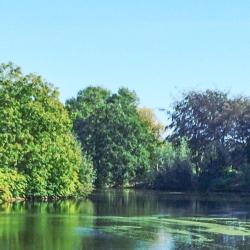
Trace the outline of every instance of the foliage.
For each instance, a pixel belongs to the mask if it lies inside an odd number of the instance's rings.
[[[151,109],[144,107],[142,108],[138,108],[138,112],[140,117],[148,126],[155,135],[156,137],[160,138],[164,131],[164,125],[159,122],[156,117],[152,109]]]
[[[249,164],[245,164],[240,167],[240,168],[237,172],[236,178],[233,179],[232,183],[235,185],[231,188],[234,190],[241,191],[250,192],[250,184],[249,186],[250,180],[250,166]],[[236,182],[235,180],[236,179]]]
[[[237,173],[242,166],[249,162],[250,158],[250,102],[249,98],[244,97],[230,98],[227,93],[218,91],[207,90],[203,92],[192,91],[183,95],[183,99],[177,102],[171,115],[171,122],[169,127],[172,132],[168,137],[169,140],[178,145],[181,139],[185,136],[192,153],[192,160],[196,167],[196,174],[199,180],[201,189],[216,189],[220,186],[230,186],[228,182],[234,182],[232,175],[227,172],[232,168],[231,172]],[[230,178],[225,177],[230,175]]]
[[[200,167],[199,184],[199,189],[204,190],[214,190],[223,188],[227,182],[225,182],[226,180],[226,176],[228,172],[230,165],[230,157],[226,149],[220,143],[216,142],[210,142],[205,149],[205,152],[203,152],[203,156],[199,166]]]
[[[138,105],[138,100],[136,94],[124,88],[119,89],[118,94],[111,94],[106,90],[99,87],[90,87],[80,91],[76,99],[72,99],[66,103],[68,110],[76,114],[74,122],[74,129],[82,145],[83,149],[92,157],[97,176],[96,183],[97,186],[123,186],[130,185],[141,180],[147,171],[149,171],[153,157],[154,147],[157,146],[158,140],[155,135],[151,130],[149,126],[140,116],[137,111]]]
[[[79,91],[76,98],[72,98],[66,101],[66,106],[73,119],[79,119],[79,120],[88,118],[91,114],[95,113],[96,109],[106,104],[108,98],[110,98],[111,93],[106,89],[99,87],[87,87],[86,89]]]
[[[27,182],[25,176],[18,173],[16,172],[18,171],[5,168],[7,169],[0,168],[0,202],[11,201],[15,198],[23,198],[25,195],[26,190],[27,186]]]
[[[92,191],[94,185],[99,186],[119,186],[144,185],[158,189],[175,190],[187,190],[192,189],[216,191],[223,190],[249,191],[250,171],[250,99],[246,97],[231,98],[226,92],[208,90],[199,92],[193,91],[184,94],[182,99],[175,103],[173,111],[169,113],[171,118],[166,141],[162,143],[163,127],[157,120],[151,109],[139,107],[139,100],[135,93],[125,88],[120,88],[117,93],[112,93],[107,89],[99,87],[88,87],[78,92],[77,97],[66,100],[66,109],[59,99],[59,91],[39,76],[34,74],[24,75],[18,67],[10,63],[0,65],[0,176],[1,200],[10,200],[18,196],[54,197],[62,197],[80,194],[85,195]]]
[[[175,146],[169,142],[165,142],[162,146],[158,151],[157,157],[158,161],[156,171],[154,170],[151,177],[152,183],[153,188],[158,189],[180,191],[190,190],[192,188],[193,168],[192,164],[190,160],[190,151],[185,140],[183,139],[180,144],[180,146]]]
[[[31,74],[24,76],[19,68],[10,63],[1,65],[0,70],[0,166],[4,168],[14,169],[25,176],[27,180],[27,195],[36,196],[67,196],[76,194],[81,184],[79,178],[80,167],[83,161],[80,148],[71,132],[72,124],[67,112],[63,105],[59,100],[58,95],[58,91],[39,76]],[[86,179],[87,183],[92,183],[91,179]]]
[[[210,142],[219,142],[224,146],[226,146],[226,139],[230,130],[230,118],[229,114],[231,102],[228,98],[227,94],[217,91],[212,91],[208,90],[204,92],[190,92],[184,95],[183,99],[177,102],[174,107],[174,110],[171,115],[171,123],[169,127],[174,131],[169,137],[170,140],[177,143],[184,137],[187,139],[193,154],[194,160],[199,163],[202,159],[202,156]]]
[[[80,184],[78,193],[81,195],[85,195],[90,193],[93,191],[95,178],[96,178],[96,174],[93,167],[93,162],[91,158],[86,153],[83,154],[87,156],[86,157],[82,157],[82,162],[80,167],[79,176],[80,180]]]

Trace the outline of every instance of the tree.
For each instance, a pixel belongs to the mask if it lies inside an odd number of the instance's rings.
[[[164,130],[164,125],[159,122],[156,118],[155,114],[154,114],[153,110],[145,107],[141,108],[138,108],[138,112],[140,117],[148,126],[155,135],[157,137],[160,139],[162,134],[163,134]]]
[[[203,186],[209,187],[224,176],[225,178],[226,173],[232,166],[234,170],[238,170],[243,165],[249,162],[250,149],[249,145],[250,139],[250,102],[248,98],[244,97],[230,98],[227,93],[217,91],[207,90],[203,92],[197,92],[193,91],[184,95],[183,99],[177,102],[171,115],[171,122],[170,127],[172,134],[166,139],[178,144],[181,139],[185,137],[192,152],[193,160],[196,166],[196,173],[200,176]]]
[[[89,164],[84,164],[85,160],[82,159],[80,147],[71,132],[72,124],[67,112],[63,105],[59,100],[58,95],[58,91],[39,76],[33,74],[23,75],[19,67],[10,64],[2,64],[0,68],[0,167],[5,168],[12,169],[25,176],[27,180],[27,186],[26,195],[35,196],[67,196],[76,194],[81,188],[82,184],[79,178],[79,171],[91,173],[86,181],[91,187],[92,179],[92,170]],[[86,168],[90,169],[87,172]]]
[[[123,88],[119,89],[118,93],[110,95],[108,91],[91,87],[79,92],[78,97],[67,102],[68,110],[73,110],[72,103],[78,103],[73,105],[80,108],[76,110],[76,114],[86,114],[83,116],[77,115],[74,121],[74,128],[84,150],[92,157],[97,176],[96,182],[97,186],[119,186],[130,185],[141,180],[142,176],[150,169],[151,162],[153,158],[154,147],[157,145],[158,141],[148,124],[141,118],[137,111],[138,99],[135,93]],[[89,103],[85,101],[89,99],[90,93],[93,98],[89,107]],[[104,98],[98,99],[99,93],[105,93]],[[84,98],[77,98],[80,96],[84,96]],[[94,90],[98,93],[93,94]]]

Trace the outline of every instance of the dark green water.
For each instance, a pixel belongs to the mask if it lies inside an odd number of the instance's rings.
[[[161,192],[135,191],[116,191],[96,192],[87,200],[64,201],[47,203],[27,202],[12,204],[5,204],[0,207],[0,250],[40,250],[103,249],[203,249],[250,249],[250,197],[242,197],[238,195],[227,195],[205,196],[170,194]]]

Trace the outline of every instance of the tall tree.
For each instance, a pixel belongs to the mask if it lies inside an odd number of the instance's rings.
[[[91,164],[86,164],[86,160],[82,158],[80,147],[71,133],[72,125],[67,112],[63,105],[59,100],[58,95],[58,91],[39,76],[33,74],[23,75],[19,67],[17,67],[11,64],[2,64],[0,68],[0,167],[13,169],[23,174],[27,177],[27,195],[42,196],[66,196],[76,194],[83,186],[89,190],[92,184],[92,175]],[[88,177],[82,185],[79,176],[79,172],[86,173]]]
[[[157,143],[157,139],[146,122],[142,119],[137,111],[138,99],[134,92],[124,88],[120,88],[117,94],[108,95],[100,102],[97,97],[96,104],[90,113],[81,119],[79,115],[75,120],[74,125],[75,131],[82,145],[84,151],[91,155],[93,160],[95,169],[97,173],[97,177],[96,184],[100,186],[104,185],[115,186],[124,186],[138,181],[150,168],[154,148]],[[72,102],[83,102],[76,105],[81,108],[75,113],[85,113],[88,109],[88,103],[83,99],[78,98],[73,101],[67,102],[68,109],[72,111]],[[90,87],[80,92],[87,99]],[[96,93],[104,92],[97,86]],[[91,88],[92,92],[95,89]],[[93,96],[99,96],[97,94]]]
[[[231,165],[236,168],[248,161],[250,126],[250,102],[248,98],[241,97],[235,98],[229,98],[228,94],[223,92],[217,91],[207,90],[203,92],[197,92],[193,91],[184,95],[183,99],[177,102],[171,115],[171,121],[170,128],[173,132],[167,139],[178,143],[182,138],[186,138],[192,151],[193,159],[197,167],[197,173],[203,172],[207,173],[211,176],[216,176],[215,170],[217,174],[223,175],[223,169]],[[213,174],[208,171],[212,170]]]

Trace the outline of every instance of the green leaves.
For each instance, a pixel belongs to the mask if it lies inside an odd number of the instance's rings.
[[[153,151],[152,149],[157,146],[158,140],[148,124],[142,119],[137,110],[138,99],[134,93],[124,88],[119,89],[118,94],[112,94],[108,91],[99,87],[88,87],[78,93],[77,98],[67,101],[67,109],[73,113],[77,114],[74,119],[74,129],[82,145],[83,149],[92,157],[97,176],[96,183],[97,186],[119,186],[132,185],[142,180],[151,165]]]
[[[174,191],[184,191],[192,189],[193,169],[193,165],[190,160],[191,154],[186,142],[184,139],[182,139],[179,146],[175,146],[169,142],[164,142],[161,146],[156,152],[157,165],[155,169],[151,173],[151,184],[153,188],[158,189],[162,189]]]
[[[79,173],[84,163],[80,148],[71,132],[72,124],[67,111],[58,98],[59,92],[39,76],[33,74],[27,75],[23,75],[20,69],[12,64],[8,64],[0,66],[0,167],[16,170],[26,176],[27,182],[26,194],[33,196],[68,196],[77,194],[82,185],[79,179]],[[89,179],[85,179],[89,187],[87,193],[92,189],[92,175]],[[90,172],[92,168],[91,164],[87,164]]]
[[[16,170],[6,169],[0,169],[0,202],[11,201],[15,198],[24,198],[26,189],[27,187],[27,183],[26,179],[24,175],[18,174]]]

